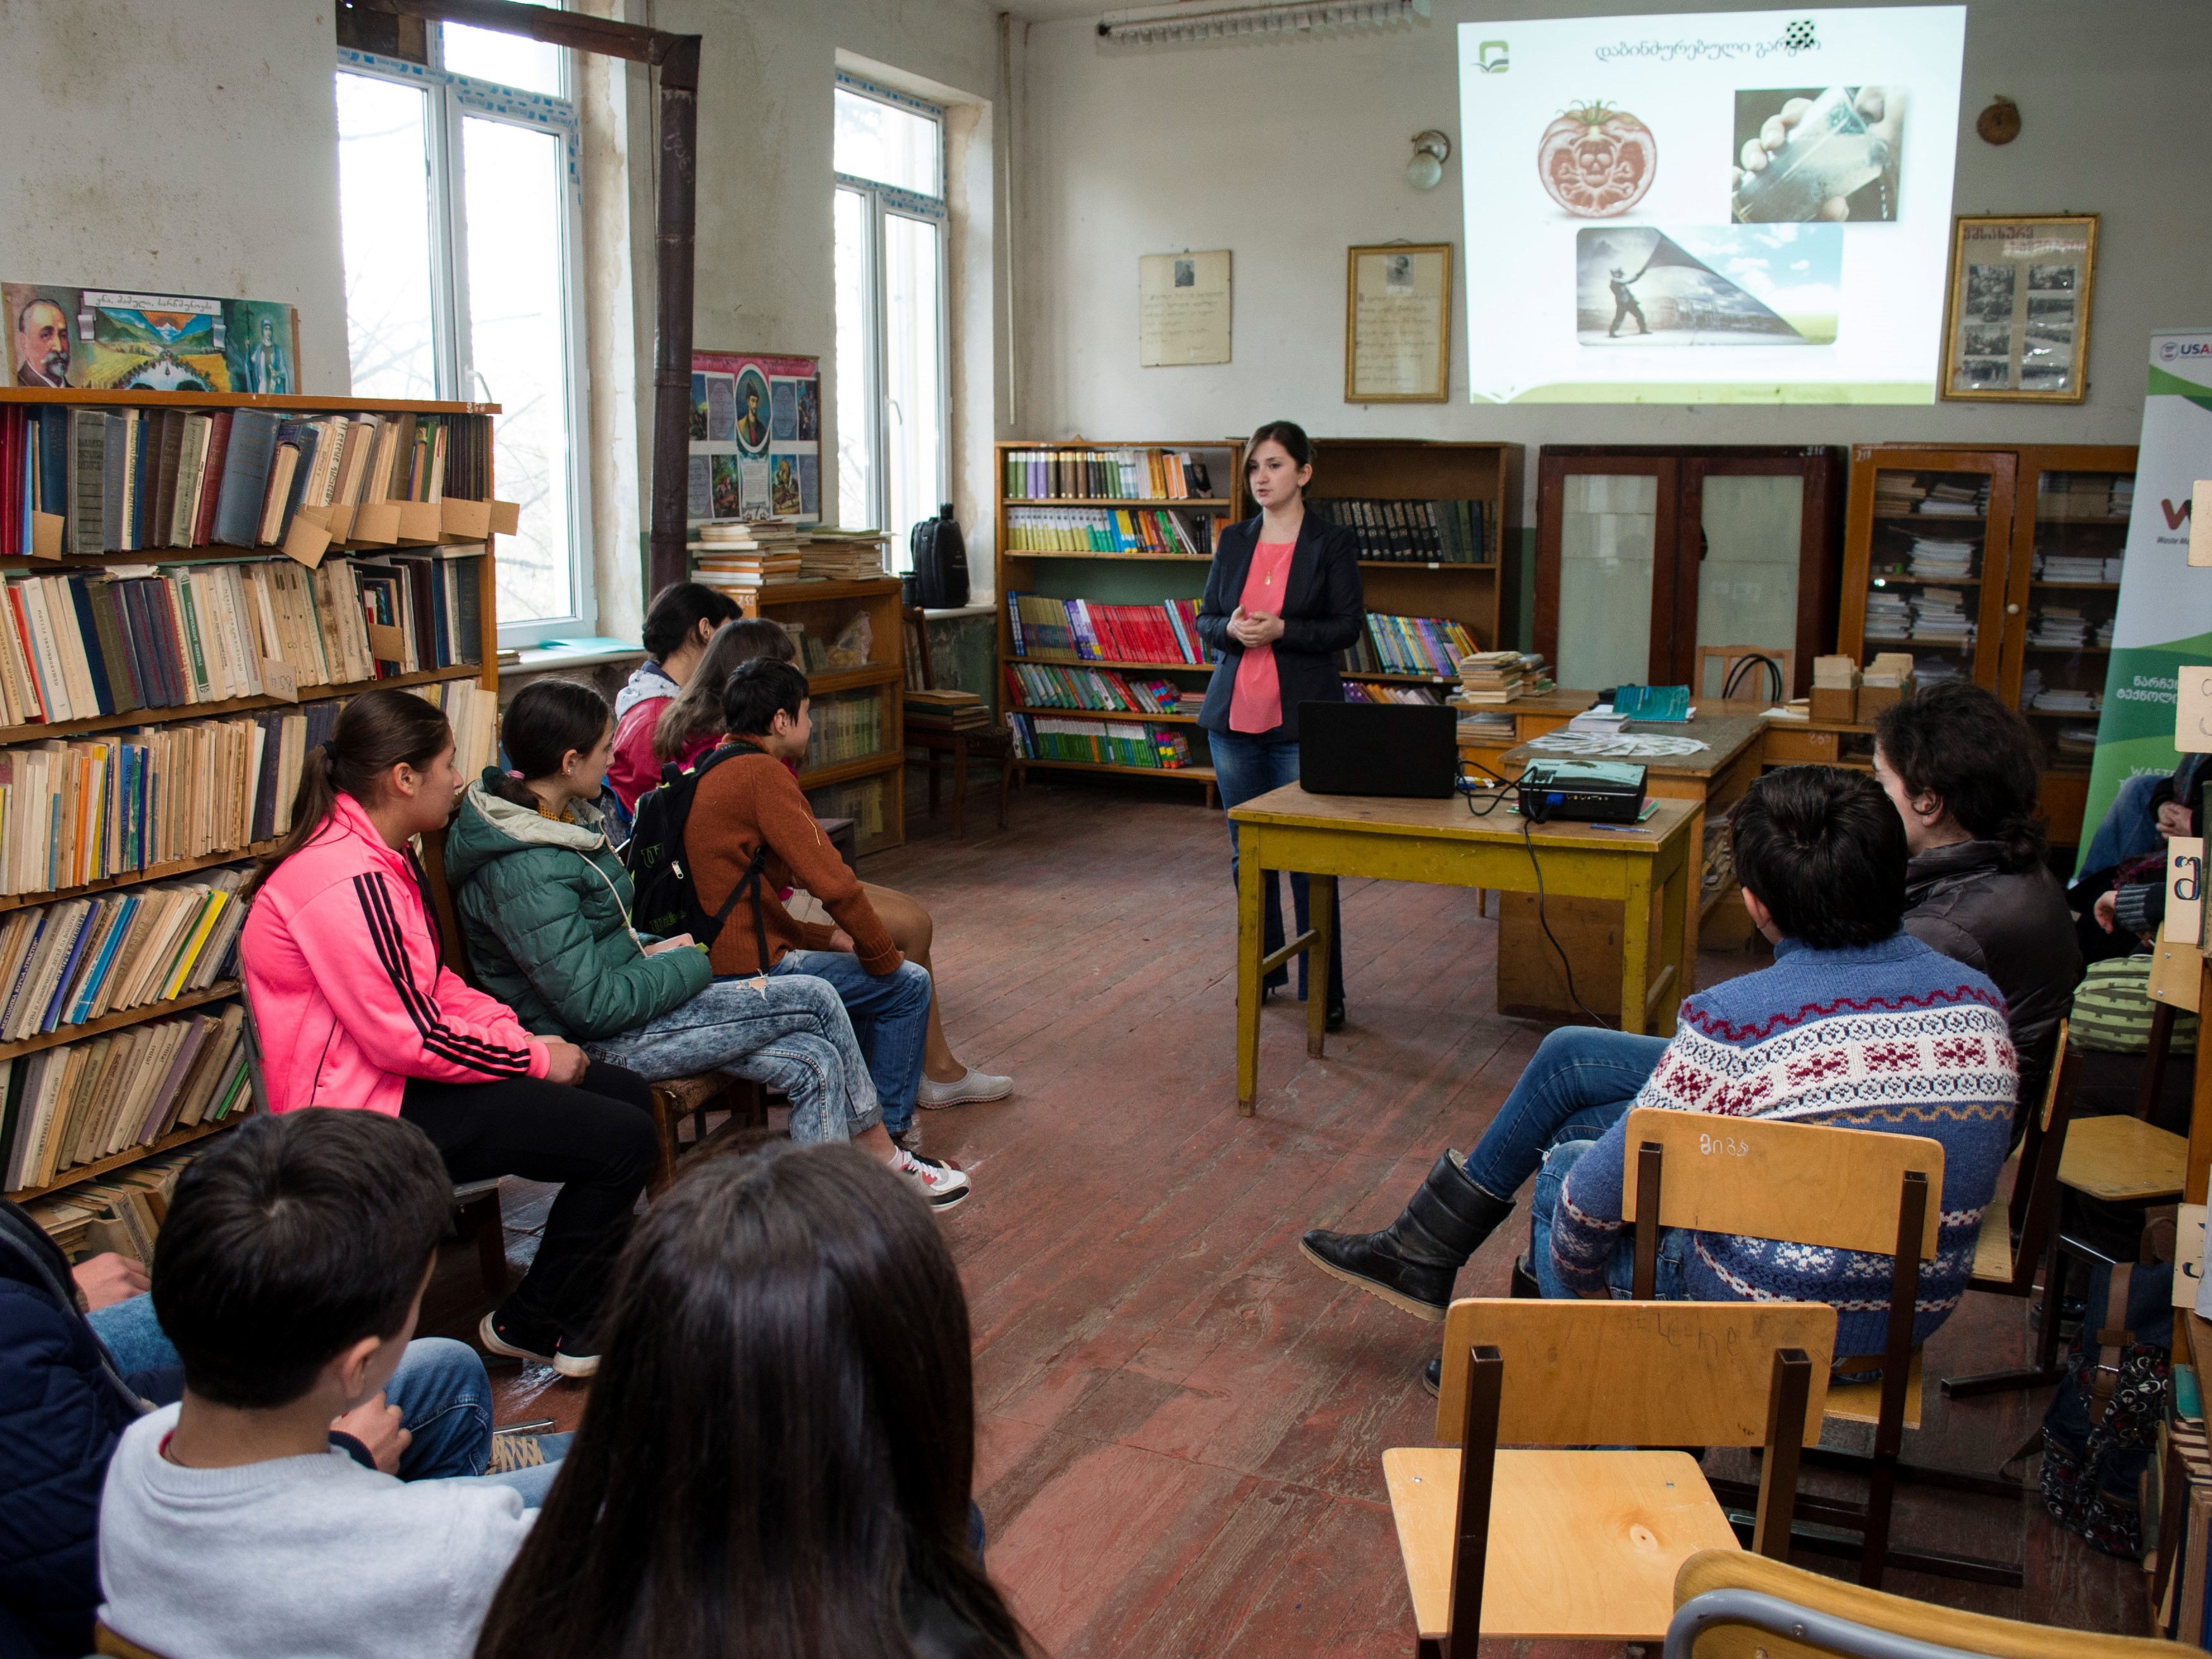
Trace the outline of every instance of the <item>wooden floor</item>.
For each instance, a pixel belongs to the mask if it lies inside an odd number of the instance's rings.
[[[1346,883],[1344,913],[1351,1023],[1319,1062],[1304,1055],[1302,1007],[1277,999],[1263,1021],[1259,1116],[1237,1117],[1232,1054],[1234,912],[1223,820],[1181,791],[1030,786],[1000,833],[977,811],[963,842],[915,815],[915,842],[866,862],[868,878],[913,892],[933,910],[947,1027],[963,1060],[1018,1079],[1011,1102],[925,1115],[931,1149],[971,1171],[975,1195],[944,1223],[967,1283],[974,1320],[980,1436],[976,1492],[989,1528],[988,1566],[1049,1654],[1066,1656],[1364,1656],[1409,1651],[1413,1631],[1379,1465],[1385,1447],[1434,1443],[1434,1406],[1415,1379],[1437,1331],[1315,1271],[1295,1250],[1304,1228],[1383,1226],[1445,1144],[1471,1145],[1517,1076],[1544,1030],[1493,1012],[1494,922],[1478,918],[1474,893],[1437,887]],[[1961,1607],[2106,1632],[2145,1631],[2143,1573],[2051,1528],[2036,1506],[1902,1488],[1897,1540],[2027,1564],[2025,1591],[1891,1575],[1888,1588]],[[2039,1419],[2045,1394],[1946,1404],[1931,1379],[2013,1363],[2027,1352],[2025,1304],[1974,1296],[1928,1347],[1929,1428],[1906,1440],[1912,1460],[1991,1472]],[[503,1421],[544,1416],[572,1426],[584,1389],[535,1368],[496,1370]],[[484,1304],[472,1249],[455,1245],[441,1267],[425,1328],[467,1334]],[[1526,1243],[1525,1211],[1489,1243],[1459,1279],[1462,1294],[1504,1294],[1510,1259]],[[510,1181],[506,1195],[512,1258],[526,1261],[545,1193]],[[1707,954],[1705,981],[1755,968],[1762,957]]]

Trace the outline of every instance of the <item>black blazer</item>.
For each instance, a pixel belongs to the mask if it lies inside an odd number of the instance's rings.
[[[1284,720],[1273,736],[1291,741],[1298,736],[1297,707],[1304,701],[1343,702],[1338,654],[1353,644],[1362,629],[1364,609],[1356,538],[1347,528],[1326,522],[1310,512],[1304,518],[1289,566],[1283,604],[1284,634],[1273,645]],[[1229,635],[1228,624],[1240,601],[1263,519],[1256,515],[1220,532],[1197,621],[1202,642],[1223,653],[1207,690],[1199,723],[1210,732],[1229,731],[1231,696],[1243,649]]]

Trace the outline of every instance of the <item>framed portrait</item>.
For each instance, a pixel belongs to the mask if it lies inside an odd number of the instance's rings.
[[[1349,403],[1444,402],[1448,398],[1453,246],[1449,244],[1350,246],[1347,256],[1345,400]]]
[[[1940,392],[1947,400],[2080,404],[2085,396],[2098,216],[1961,216],[1955,219]]]

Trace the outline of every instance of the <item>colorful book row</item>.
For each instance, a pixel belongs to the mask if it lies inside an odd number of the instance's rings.
[[[1182,712],[1182,688],[1166,679],[1131,680],[1110,670],[1075,669],[1050,665],[1018,662],[1006,665],[1014,703],[1020,707],[1073,709],[1110,713],[1170,714]]]
[[[248,872],[243,868],[226,868],[181,881],[160,883],[21,910],[0,919],[0,1041],[15,1042],[208,988],[234,972],[234,947],[246,911],[238,895]]]
[[[812,727],[804,765],[807,770],[877,754],[884,747],[881,715],[882,696],[873,690],[815,702],[811,708]]]
[[[1370,611],[1365,614],[1362,637],[1340,656],[1341,669],[1352,673],[1399,673],[1458,678],[1460,658],[1477,653],[1479,646],[1463,625],[1450,618],[1407,617]]]
[[[1198,635],[1196,600],[1176,599],[1155,605],[1112,605],[1079,599],[1065,600],[1038,594],[1009,592],[1009,614],[1016,655],[1041,660],[1152,662],[1193,666],[1207,666],[1210,659]]]
[[[1212,520],[1202,517],[1189,519],[1164,508],[1012,508],[1007,511],[1006,550],[1014,552],[1052,552],[1108,555],[1144,552],[1163,556],[1210,557],[1212,545]]]
[[[1008,499],[1035,500],[1068,499],[1179,500],[1213,498],[1215,491],[1208,465],[1193,453],[1157,447],[1097,449],[1048,448],[1005,452],[1005,494]]]
[[[1181,769],[1192,764],[1186,735],[1179,729],[1143,724],[1078,720],[1015,712],[1008,720],[1019,758],[1092,763],[1156,769]]]

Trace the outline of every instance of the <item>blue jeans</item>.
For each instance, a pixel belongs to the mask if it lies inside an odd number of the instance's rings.
[[[1668,1039],[1579,1026],[1558,1028],[1547,1035],[1464,1164],[1465,1176],[1488,1195],[1508,1200],[1536,1173],[1547,1148],[1562,1142],[1595,1139],[1626,1113],[1668,1047]]]
[[[402,1454],[398,1474],[402,1480],[470,1479],[520,1490],[527,1507],[538,1507],[549,1490],[569,1437],[545,1437],[548,1462],[543,1466],[487,1476],[494,1424],[490,1384],[481,1358],[466,1344],[438,1337],[411,1340],[384,1391],[388,1404],[398,1407],[411,1442]],[[126,1379],[169,1370],[180,1365],[178,1353],[158,1323],[150,1295],[142,1294],[92,1312],[88,1320]]]
[[[2157,849],[2161,842],[2148,799],[2166,774],[2148,774],[2124,780],[2093,836],[2078,866],[2084,872],[2112,869],[2130,859]]]
[[[1285,740],[1273,735],[1207,731],[1207,739],[1216,775],[1216,787],[1225,810],[1299,780],[1299,747],[1296,739]],[[1270,954],[1282,946],[1285,938],[1281,916],[1279,883],[1272,871],[1265,877],[1263,899],[1263,951]],[[1329,955],[1329,1001],[1340,1003],[1345,998],[1342,953],[1343,934],[1340,902],[1333,908]],[[1296,927],[1302,934],[1310,926],[1310,880],[1305,874],[1292,873],[1290,878]],[[1307,997],[1308,956],[1298,957],[1298,999]],[[1229,823],[1234,880],[1240,863],[1237,824]],[[1287,968],[1279,966],[1265,981],[1269,988],[1287,983]]]
[[[654,1081],[716,1070],[782,1089],[791,1100],[790,1136],[798,1145],[847,1141],[883,1121],[872,1079],[837,990],[822,978],[793,973],[767,976],[718,979],[688,1001],[634,1030],[582,1045],[593,1060],[628,1068]]]
[[[1529,1267],[1546,1298],[1572,1299],[1578,1294],[1560,1283],[1552,1264],[1551,1237],[1559,1197],[1569,1172],[1595,1142],[1592,1139],[1573,1139],[1557,1145],[1544,1157],[1533,1195]],[[1662,1228],[1659,1235],[1654,1300],[1686,1300],[1682,1258],[1690,1236],[1688,1229]],[[1633,1229],[1625,1229],[1607,1263],[1606,1281],[1615,1299],[1628,1299],[1633,1289]]]
[[[884,1125],[895,1136],[911,1126],[923,1061],[932,983],[928,972],[910,960],[884,976],[870,975],[854,955],[842,951],[796,950],[787,952],[769,971],[771,976],[810,975],[830,982],[857,1030],[865,1021],[871,1028],[863,1042]]]

